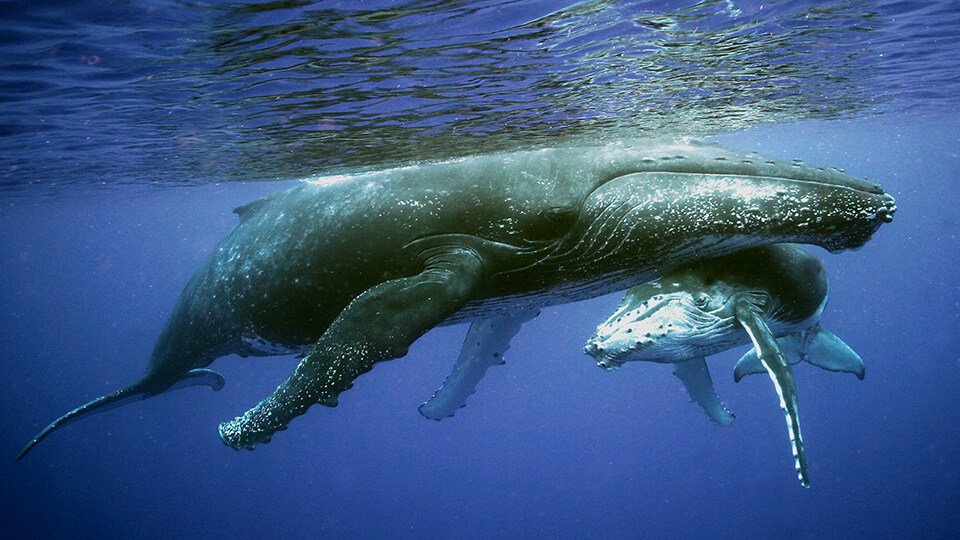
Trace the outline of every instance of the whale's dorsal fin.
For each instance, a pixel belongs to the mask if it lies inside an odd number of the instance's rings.
[[[709,418],[719,426],[729,426],[733,421],[735,417],[724,405],[715,392],[711,377],[704,358],[701,357],[673,364],[673,374],[680,379],[687,391],[692,401],[700,405]]]
[[[780,349],[762,314],[761,308],[754,302],[747,299],[742,299],[736,302],[735,312],[737,320],[746,330],[758,353],[758,358],[773,382],[779,398],[781,408],[785,413],[789,435],[795,460],[795,464],[801,484],[805,487],[810,487],[808,468],[799,422],[797,392],[791,366]]]
[[[504,364],[503,356],[509,347],[511,339],[520,329],[522,324],[536,317],[540,312],[535,309],[525,309],[520,311],[476,321],[472,323],[464,340],[460,354],[452,371],[441,386],[430,399],[419,406],[420,413],[427,418],[439,421],[444,418],[453,416],[456,410],[466,405],[466,399],[476,391],[476,386],[491,366]]]
[[[264,197],[247,204],[239,206],[233,209],[233,212],[237,214],[241,221],[248,219],[253,215],[267,202],[268,198]]]
[[[783,353],[791,364],[796,364],[802,360],[828,371],[853,373],[861,380],[865,377],[865,367],[860,357],[839,338],[816,324],[802,332],[776,339]],[[766,372],[757,356],[755,349],[751,349],[739,359],[735,367],[734,376],[737,382],[746,375]]]

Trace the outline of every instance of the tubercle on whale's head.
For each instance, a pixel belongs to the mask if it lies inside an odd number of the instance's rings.
[[[811,212],[807,219],[797,221],[796,226],[808,229],[812,233],[806,242],[820,246],[833,253],[862,248],[884,223],[891,223],[897,209],[894,198],[886,193],[872,193],[846,188],[816,187],[811,189],[809,197],[818,208]],[[795,211],[801,213],[811,207],[801,207]]]
[[[850,227],[824,240],[820,245],[829,251],[834,253],[850,249],[858,249],[869,241],[882,224],[892,222],[897,208],[894,197],[884,194],[873,198],[859,210],[853,210],[854,220],[858,219],[865,224],[860,227]]]

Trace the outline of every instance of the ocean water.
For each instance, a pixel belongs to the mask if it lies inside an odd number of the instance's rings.
[[[960,217],[960,8],[952,1],[754,2],[731,0],[698,2],[82,2],[0,2],[0,459],[0,538],[947,538],[960,533],[960,287]],[[712,425],[664,365],[632,364],[608,374],[580,350],[592,330],[619,304],[620,293],[546,309],[517,335],[502,367],[492,368],[464,409],[443,422],[426,421],[416,410],[448,374],[466,327],[431,330],[400,360],[380,364],[342,395],[337,409],[317,407],[254,452],[235,452],[220,443],[215,428],[269,394],[296,367],[296,358],[223,358],[212,364],[228,381],[220,393],[193,387],[84,419],[55,433],[19,462],[12,461],[26,442],[64,411],[140,378],[159,331],[192,273],[237,221],[231,209],[312,175],[345,173],[477,153],[665,135],[690,135],[773,157],[834,166],[881,183],[897,200],[897,217],[860,250],[833,255],[816,248],[831,274],[830,300],[821,322],[858,352],[868,367],[865,380],[801,365],[795,368],[812,488],[799,487],[775,391],[764,376],[732,382],[739,349],[709,359],[717,391],[738,419],[727,429]]]

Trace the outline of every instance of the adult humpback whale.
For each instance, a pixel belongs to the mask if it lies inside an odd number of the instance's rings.
[[[496,154],[305,182],[237,209],[240,221],[203,264],[185,288],[157,342],[142,380],[88,403],[56,420],[27,445],[20,458],[50,432],[86,414],[190,384],[222,385],[222,376],[203,368],[224,354],[269,355],[285,349],[307,352],[293,374],[275,392],[246,413],[220,426],[221,440],[237,449],[264,442],[315,403],[336,406],[338,395],[378,362],[403,356],[414,341],[435,326],[497,317],[619,290],[656,278],[683,263],[772,242],[806,242],[837,250],[861,246],[894,213],[893,199],[877,185],[833,170],[777,161],[708,144],[683,142],[645,142]]]
[[[730,425],[734,418],[716,395],[704,358],[742,344],[752,343],[755,347],[740,359],[735,369],[735,381],[750,373],[768,373],[774,384],[785,414],[799,478],[805,487],[809,487],[809,475],[798,414],[798,400],[791,365],[803,360],[827,370],[855,373],[861,380],[866,372],[860,357],[836,336],[822,328],[819,323],[828,295],[828,279],[822,263],[808,251],[797,245],[775,244],[690,263],[656,282],[632,287],[616,311],[598,327],[584,348],[605,369],[614,369],[627,361],[646,361],[674,364],[673,372],[683,383],[693,401],[699,404],[713,421],[722,426]]]

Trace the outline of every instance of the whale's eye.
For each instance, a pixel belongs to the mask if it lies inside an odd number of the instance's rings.
[[[705,309],[709,307],[710,303],[710,298],[707,294],[698,295],[694,301],[696,306],[701,309]]]

